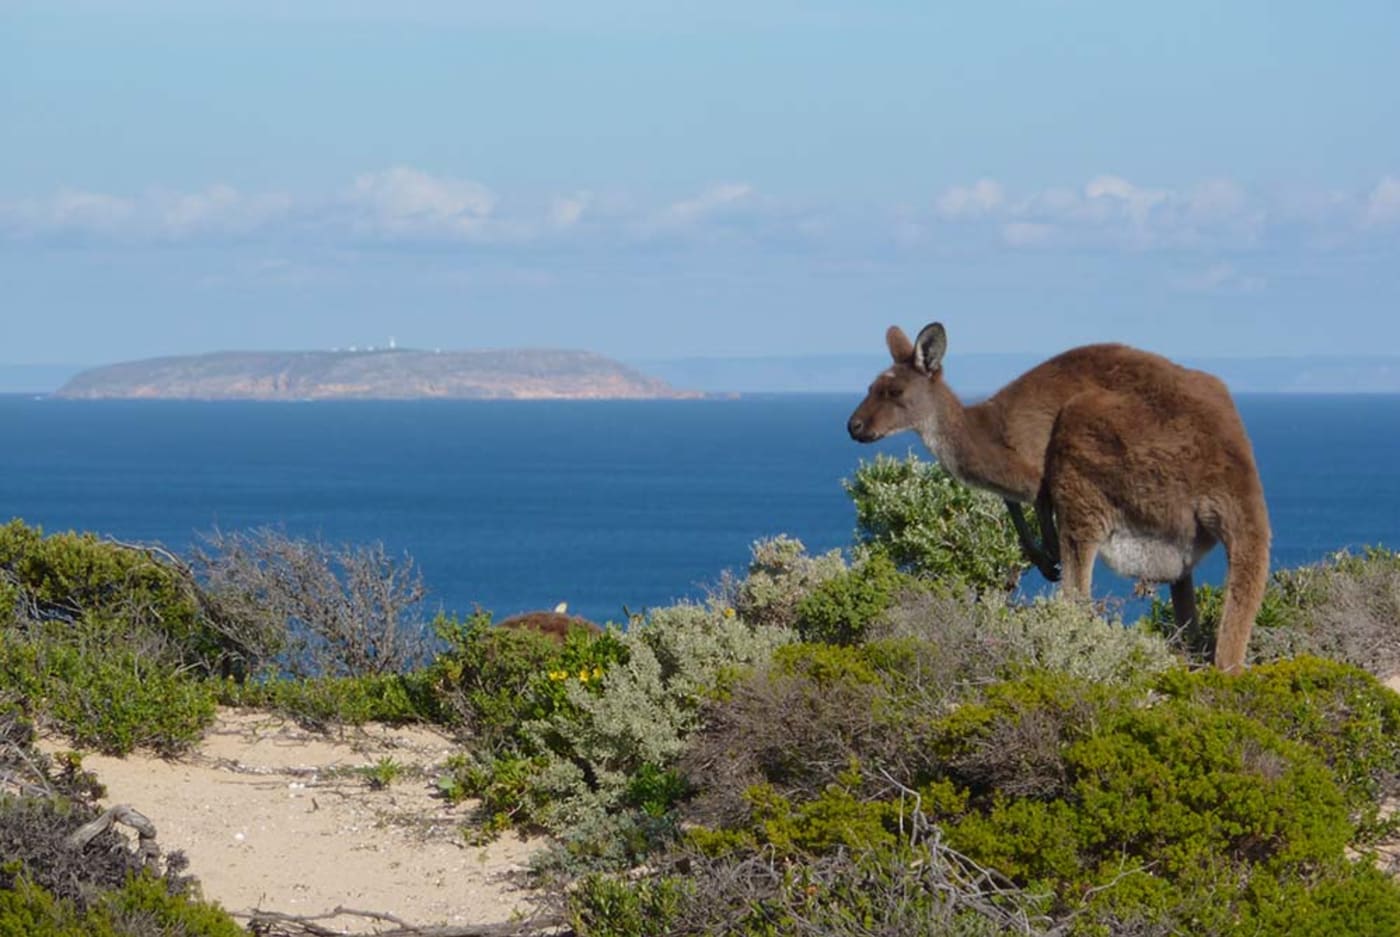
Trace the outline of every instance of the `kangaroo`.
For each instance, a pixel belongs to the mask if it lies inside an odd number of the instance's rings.
[[[966,407],[942,379],[947,336],[941,323],[931,323],[912,341],[895,325],[885,335],[893,365],[878,376],[848,422],[849,435],[867,444],[902,430],[915,430],[938,461],[963,483],[998,494],[1013,505],[1032,504],[1054,534],[1063,571],[1062,593],[1069,598],[1089,599],[1094,558],[1100,554],[1117,573],[1153,583],[1170,583],[1176,625],[1191,634],[1197,628],[1192,569],[1218,543],[1225,545],[1228,569],[1213,662],[1225,673],[1243,669],[1248,640],[1267,585],[1270,537],[1267,509],[1251,445],[1225,384],[1210,374],[1182,367],[1157,355],[1115,343],[1071,349],[1032,368],[981,403]]]

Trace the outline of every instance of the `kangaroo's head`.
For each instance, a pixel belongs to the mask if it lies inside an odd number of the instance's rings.
[[[891,326],[886,332],[886,341],[893,363],[873,381],[865,398],[848,420],[848,432],[857,442],[870,443],[897,432],[913,428],[930,413],[932,391],[942,376],[942,360],[947,344],[945,328],[937,322],[925,326],[913,343],[898,326]]]

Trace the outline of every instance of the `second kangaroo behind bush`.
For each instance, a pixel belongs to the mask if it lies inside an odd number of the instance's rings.
[[[1088,599],[1096,554],[1122,575],[1171,585],[1174,615],[1179,628],[1197,628],[1192,569],[1219,542],[1226,548],[1228,570],[1214,659],[1218,669],[1239,671],[1268,579],[1270,527],[1261,483],[1245,429],[1225,385],[1212,375],[1180,366],[1154,354],[1116,344],[1090,345],[1067,351],[1035,367],[981,403],[965,407],[943,381],[944,326],[932,322],[912,341],[895,325],[885,335],[893,365],[878,376],[847,424],[855,440],[869,443],[899,431],[914,429],[934,456],[957,479],[1017,503],[1035,504],[1042,518],[1055,518],[1065,596]]]

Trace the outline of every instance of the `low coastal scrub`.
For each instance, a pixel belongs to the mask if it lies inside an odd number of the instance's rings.
[[[576,632],[560,647],[536,635],[476,627],[463,635],[445,671],[480,681],[483,667],[459,666],[459,662],[481,661],[505,677],[508,695],[478,687],[464,695],[466,723],[479,743],[459,759],[442,785],[455,796],[481,797],[489,831],[510,824],[540,827],[557,835],[572,858],[583,859],[627,845],[619,830],[666,819],[681,790],[674,765],[690,733],[698,726],[703,705],[744,671],[796,637],[784,627],[750,627],[730,607],[681,605],[655,611],[625,632],[610,631],[598,637]]]
[[[86,749],[178,753],[198,740],[219,704],[271,708],[318,728],[373,720],[433,722],[456,735],[461,747],[434,782],[447,801],[476,800],[475,838],[515,829],[547,832],[555,843],[534,869],[552,907],[580,935],[692,934],[1227,935],[1400,933],[1400,889],[1377,862],[1398,831],[1391,807],[1400,793],[1400,698],[1375,679],[1400,667],[1400,556],[1378,548],[1274,575],[1255,634],[1253,668],[1234,677],[1195,665],[1160,604],[1139,624],[1107,619],[1086,605],[1009,598],[1024,564],[1003,506],[952,482],[935,464],[877,458],[848,482],[858,524],[852,551],[814,556],[790,536],[758,541],[743,572],[725,576],[703,601],[645,610],[620,626],[553,632],[496,626],[487,612],[423,623],[416,609],[422,588],[410,563],[370,550],[296,541],[266,532],[210,539],[195,559],[12,523],[0,529],[0,726],[25,754],[0,772],[0,934],[135,933],[133,920],[173,921],[163,933],[242,933],[221,911],[198,902],[177,863],[156,877],[122,849],[62,854],[56,844],[95,810],[77,761],[32,768],[31,722],[58,730]],[[1208,625],[1219,612],[1218,591],[1203,587],[1198,602]],[[404,783],[392,761],[366,774],[373,784]]]
[[[684,808],[692,823],[683,837],[652,863],[630,903],[617,900],[618,880],[595,875],[567,898],[581,934],[633,933],[627,920],[641,914],[669,933],[860,934],[923,918],[946,928],[913,932],[1000,933],[1015,920],[1025,933],[1391,933],[1400,927],[1400,890],[1365,857],[1352,858],[1346,850],[1380,834],[1366,805],[1400,765],[1400,753],[1390,732],[1400,699],[1356,669],[1314,659],[1258,668],[1227,694],[1218,675],[1171,669],[1154,678],[1104,684],[1042,669],[966,691],[957,707],[931,706],[917,680],[917,656],[908,647],[869,645],[860,649],[787,649],[722,703],[691,751],[689,782],[703,792]],[[1304,724],[1344,726],[1353,747],[1343,756],[1329,740],[1297,731]],[[762,738],[741,741],[739,725],[775,723]],[[1292,699],[1276,710],[1260,700]],[[1352,772],[1351,758],[1369,767]]]

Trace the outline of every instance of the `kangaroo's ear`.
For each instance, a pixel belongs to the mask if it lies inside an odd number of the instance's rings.
[[[923,328],[915,340],[914,366],[921,371],[930,374],[940,368],[947,344],[946,332],[942,323],[934,322]]]
[[[904,363],[912,361],[915,353],[914,346],[902,329],[896,325],[891,325],[886,333],[887,346],[892,358],[895,363]]]

